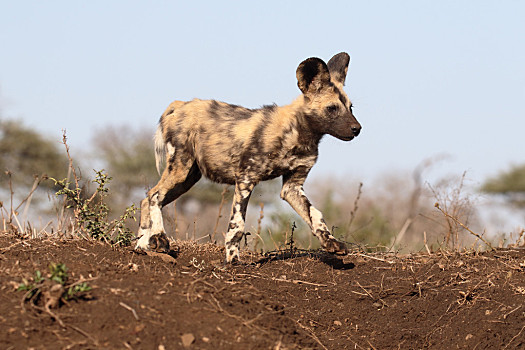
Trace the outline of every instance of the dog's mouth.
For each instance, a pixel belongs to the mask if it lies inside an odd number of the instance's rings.
[[[355,137],[352,135],[350,136],[339,136],[338,138],[344,141],[350,141]]]

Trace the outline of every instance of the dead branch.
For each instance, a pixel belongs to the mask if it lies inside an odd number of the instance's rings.
[[[431,254],[431,252],[427,244],[427,240],[426,231],[423,232],[424,238],[424,243],[426,250],[429,255]]]
[[[22,244],[23,241],[21,241],[14,243],[9,246],[4,248],[0,248],[0,253],[2,253],[2,254],[15,247],[20,244]]]
[[[361,253],[356,253],[356,255],[363,257],[365,257],[371,259],[381,261],[389,264],[393,264],[396,262],[383,259],[368,255]]]
[[[132,312],[132,313],[134,317],[138,322],[139,318],[136,311],[134,310],[136,309],[134,309],[122,302],[119,302],[119,305]]]
[[[211,303],[210,304],[218,311],[222,313],[231,318],[235,319],[248,328],[250,328],[255,329],[264,333],[268,332],[264,329],[258,326],[251,324],[254,320],[246,320],[243,318],[239,316],[230,313],[222,308],[219,302],[216,297],[212,294],[210,294],[211,298],[214,300],[215,304]],[[257,319],[260,316],[256,316]]]
[[[525,328],[525,326],[523,326],[519,332],[511,339],[503,349],[507,349],[514,340],[515,339],[520,335]]]
[[[407,217],[401,229],[398,234],[393,237],[390,243],[390,251],[396,244],[399,244],[402,240],[417,216],[417,212],[423,187],[422,182],[422,176],[423,172],[429,168],[435,163],[443,159],[443,156],[434,157],[426,159],[416,166],[414,170],[412,175],[414,183],[414,188],[411,195],[408,207]]]
[[[365,291],[366,294],[375,301],[377,299],[367,290],[357,281],[356,280],[357,285],[364,291]]]
[[[215,237],[219,223],[219,222],[222,217],[222,210],[225,200],[225,195],[229,192],[228,187],[229,186],[225,186],[223,189],[223,191],[221,193],[221,201],[219,207],[217,219],[215,224],[212,236],[210,237],[210,241],[213,242],[215,242]]]
[[[478,238],[482,241],[493,251],[495,250],[490,243],[485,240],[482,236],[474,232],[455,217],[449,214],[440,207],[439,203],[435,202],[435,207],[443,213],[446,217],[451,219],[463,228],[473,235]]]
[[[346,226],[346,231],[348,232],[355,218],[356,213],[358,209],[358,203],[360,199],[362,192],[363,183],[361,182],[360,182],[358,187],[358,191],[356,197],[354,201],[353,207],[350,213],[350,217],[349,221]]]
[[[40,176],[35,176],[35,179],[32,188],[29,193],[20,203],[15,209],[15,211],[19,211],[17,210],[26,202],[27,202],[24,208],[24,211],[22,217],[23,221],[25,221],[27,217],[27,214],[29,206],[31,202],[32,197],[42,180],[43,180],[47,177],[44,175]]]
[[[315,283],[302,280],[292,279],[290,280],[281,278],[277,278],[275,277],[269,278],[257,275],[252,274],[248,274],[238,273],[237,276],[243,276],[257,278],[282,282],[285,282],[297,284],[303,284],[315,286],[320,287],[328,287],[328,285]]]
[[[70,154],[69,149],[69,145],[67,144],[67,140],[66,131],[67,130],[63,129],[63,138],[62,143],[64,144],[66,152],[67,157],[69,161],[69,169],[71,169],[73,176],[75,180],[75,188],[79,188],[79,178],[76,173],[76,171],[73,165],[73,160]]]
[[[257,230],[255,233],[255,234],[263,244],[264,246],[264,242],[261,237],[262,225],[262,220],[264,217],[264,204],[262,201],[260,204],[260,213],[259,218],[257,222]],[[253,250],[256,251],[258,246],[259,241],[257,240],[255,240],[254,246]]]
[[[308,335],[318,343],[323,349],[328,350],[328,348],[323,344],[322,343],[312,330],[308,327],[303,325],[298,321],[293,320],[302,328],[302,329],[306,331]]]

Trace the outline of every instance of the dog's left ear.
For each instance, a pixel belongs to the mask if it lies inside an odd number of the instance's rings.
[[[306,95],[316,94],[324,87],[330,84],[330,72],[325,62],[318,58],[313,57],[305,60],[299,65],[296,71],[296,75],[298,82],[298,86],[302,92]]]
[[[334,81],[340,83],[344,85],[348,70],[350,60],[350,56],[346,52],[342,52],[335,55],[328,61],[327,65],[331,76]]]

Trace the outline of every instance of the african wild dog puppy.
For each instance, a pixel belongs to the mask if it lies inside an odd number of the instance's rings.
[[[350,141],[360,133],[361,126],[352,113],[352,104],[343,89],[350,59],[347,53],[342,52],[331,58],[328,64],[318,58],[308,58],[299,65],[296,72],[298,86],[303,94],[287,106],[265,106],[259,109],[250,109],[213,100],[193,100],[188,102],[174,101],[161,117],[155,137],[156,160],[158,173],[165,158],[167,164],[157,185],[148,192],[146,197],[141,203],[141,217],[136,248],[168,251],[169,245],[163,225],[161,209],[187,191],[200,179],[202,175],[218,183],[235,185],[231,216],[225,240],[227,262],[238,260],[240,241],[244,234],[245,215],[252,190],[258,182],[282,176],[283,180],[281,195],[307,223],[326,251],[338,254],[347,254],[346,246],[331,235],[320,211],[311,205],[303,190],[303,184],[318,155],[318,145],[323,135],[328,134],[345,141]]]

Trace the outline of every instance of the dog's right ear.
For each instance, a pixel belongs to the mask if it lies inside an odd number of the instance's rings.
[[[319,58],[313,57],[314,58],[309,58],[300,63],[297,69],[296,74],[299,89],[306,95],[316,93],[322,89],[324,85],[330,84],[330,74],[327,66],[325,62]]]
[[[346,52],[342,52],[335,55],[328,61],[327,65],[331,75],[334,80],[344,85],[348,70],[348,66],[350,61],[350,56]]]

